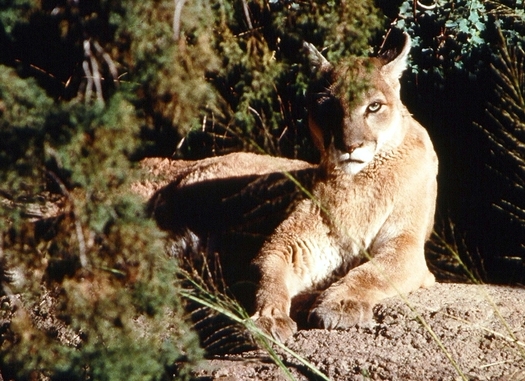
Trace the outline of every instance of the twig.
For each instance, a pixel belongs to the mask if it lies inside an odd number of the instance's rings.
[[[423,10],[432,10],[436,8],[438,4],[436,3],[429,5],[422,4],[419,0],[413,0],[413,10],[414,20],[417,20],[417,12],[418,8],[422,9]]]
[[[94,80],[96,91],[97,101],[101,103],[102,104],[104,104],[104,100],[103,95],[102,86],[101,82],[102,78],[100,74],[99,67],[97,61],[92,55],[90,58],[91,65],[93,70]]]
[[[181,17],[182,9],[186,1],[187,0],[174,0],[175,7],[173,19],[173,40],[178,41],[180,37],[180,21]]]
[[[91,44],[90,40],[86,39],[83,44],[85,60],[84,60],[82,65],[88,82],[86,88],[85,97],[86,101],[90,100],[93,90],[93,86],[95,87],[95,91],[98,102],[104,103],[102,93],[101,78],[97,61],[93,54],[91,50]]]
[[[432,10],[436,8],[438,4],[436,3],[430,4],[432,5],[427,5],[423,4],[419,1],[415,1],[417,5],[417,7],[422,9],[425,10]]]
[[[76,208],[74,200],[70,193],[64,184],[54,172],[50,171],[48,173],[58,185],[63,195],[65,195],[69,203],[70,211],[73,217],[75,226],[75,233],[77,237],[79,248],[79,259],[81,267],[85,268],[89,266],[87,255],[87,247],[84,235],[82,230],[82,226],[76,215]]]
[[[103,59],[106,63],[111,74],[116,85],[118,85],[119,81],[118,71],[115,64],[108,53],[103,50],[103,49],[98,42],[99,41],[94,41],[93,44],[97,52],[101,55]]]
[[[87,82],[85,92],[85,97],[86,101],[90,99],[92,94],[93,82],[93,78],[89,65],[88,61],[84,60],[82,64],[82,65]]]
[[[252,30],[253,29],[253,25],[251,21],[248,4],[246,0],[242,0],[243,8],[248,26],[248,29]]]
[[[481,370],[482,369],[494,366],[501,365],[514,361],[512,360],[502,360],[504,361],[500,361],[487,364],[483,365],[480,366]]]

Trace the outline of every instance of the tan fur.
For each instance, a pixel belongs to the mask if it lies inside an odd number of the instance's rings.
[[[147,199],[164,186],[177,179],[179,187],[185,186],[211,179],[220,179],[257,174],[263,175],[275,172],[289,172],[313,167],[312,164],[299,160],[294,160],[266,155],[259,155],[251,153],[237,152],[222,156],[212,157],[197,161],[185,160],[173,160],[165,158],[148,158],[141,161],[141,167],[150,175],[150,179],[132,184],[132,191]]]
[[[371,70],[359,69],[357,80],[365,78],[371,83],[365,94],[350,106],[344,99],[344,90],[334,84],[323,90],[327,93],[317,96],[310,107],[310,126],[315,141],[322,153],[319,175],[312,189],[313,198],[303,199],[264,244],[254,262],[261,275],[256,298],[256,311],[253,318],[261,328],[279,340],[284,340],[295,332],[296,324],[290,317],[292,298],[316,289],[324,290],[317,299],[309,313],[309,324],[323,328],[344,328],[371,320],[373,306],[382,299],[432,285],[435,279],[426,266],[424,254],[424,245],[432,229],[437,188],[436,181],[438,161],[426,130],[414,120],[401,102],[399,95],[399,78],[406,65],[410,42],[407,36],[407,43],[399,56],[387,64],[379,59],[369,59]],[[206,180],[226,176],[234,176],[273,171],[273,158],[249,154],[221,158],[191,164],[179,179],[190,182]],[[339,78],[350,73],[344,67],[334,69],[317,53],[318,69]],[[329,115],[331,125],[319,115],[327,100],[340,102]],[[309,164],[279,159],[279,170],[298,169]],[[336,111],[341,114],[339,119],[331,117]]]

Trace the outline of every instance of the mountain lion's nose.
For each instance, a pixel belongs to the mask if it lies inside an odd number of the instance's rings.
[[[348,146],[347,147],[347,152],[350,153],[351,153],[362,146],[363,146],[363,142],[360,142],[352,144]]]

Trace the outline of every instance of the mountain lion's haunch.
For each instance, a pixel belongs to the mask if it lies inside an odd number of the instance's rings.
[[[254,319],[261,328],[279,340],[284,340],[296,331],[296,323],[289,317],[293,298],[314,290],[321,290],[308,315],[310,326],[332,329],[349,327],[372,319],[372,306],[382,299],[432,285],[435,279],[426,266],[424,245],[432,230],[437,188],[436,180],[438,161],[427,132],[410,114],[400,100],[400,77],[406,66],[406,59],[410,49],[410,39],[406,35],[406,42],[400,51],[373,58],[360,59],[352,65],[332,65],[308,43],[307,47],[315,74],[310,87],[309,104],[309,127],[322,158],[309,189],[312,197],[297,198],[293,208],[265,241],[253,262],[260,276],[256,294]],[[242,157],[233,155],[211,159],[216,169],[212,170],[198,162],[186,165],[191,169],[174,176],[175,184],[185,183],[177,189],[188,187],[194,181],[212,184],[228,177],[237,178],[259,174],[261,166],[285,171],[312,170],[306,163],[303,169],[301,162],[281,160],[276,168],[273,158],[245,153]],[[349,83],[368,83],[359,96],[350,96],[347,89]],[[160,200],[180,196],[176,188],[159,193]],[[154,213],[161,213],[161,202],[155,204]],[[250,166],[251,159],[258,165]]]

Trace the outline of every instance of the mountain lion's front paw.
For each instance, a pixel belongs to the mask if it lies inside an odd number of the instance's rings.
[[[345,329],[360,324],[370,323],[373,318],[372,303],[350,299],[345,299],[339,301],[321,302],[310,311],[308,321],[311,326],[326,329]]]
[[[290,317],[283,313],[275,313],[270,316],[261,316],[258,314],[254,315],[252,318],[257,326],[265,333],[271,336],[275,339],[281,342],[285,341],[294,334],[297,330],[297,325]]]

